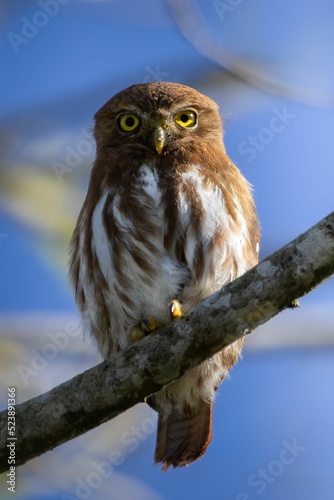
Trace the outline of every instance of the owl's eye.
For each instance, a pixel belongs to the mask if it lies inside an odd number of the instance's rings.
[[[129,132],[134,130],[138,127],[139,123],[139,118],[134,114],[125,114],[121,116],[120,116],[118,120],[118,123],[119,127],[122,131]]]
[[[181,126],[186,128],[195,126],[197,122],[197,117],[196,113],[192,110],[183,110],[176,115],[175,119],[176,123],[180,125]]]

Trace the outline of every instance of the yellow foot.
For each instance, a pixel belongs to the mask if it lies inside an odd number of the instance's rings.
[[[142,320],[140,324],[135,326],[130,330],[131,336],[134,341],[139,340],[150,333],[155,331],[160,328],[162,324],[152,317],[149,317],[149,318]]]
[[[162,324],[152,317],[149,317],[148,319],[142,320],[140,325],[145,334],[147,334],[155,331],[159,329],[162,325]]]
[[[171,319],[174,320],[182,317],[183,315],[182,311],[182,307],[181,303],[177,300],[175,298],[170,304],[170,311]]]
[[[143,338],[145,335],[144,331],[141,328],[139,324],[138,326],[131,327],[130,333],[132,340],[137,341]]]

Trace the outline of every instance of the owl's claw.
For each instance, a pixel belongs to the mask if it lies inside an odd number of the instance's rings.
[[[148,319],[142,320],[140,325],[145,335],[146,334],[147,334],[155,331],[161,327],[163,325],[162,324],[152,317],[149,317]]]
[[[144,331],[141,328],[139,324],[138,326],[131,327],[130,334],[133,341],[137,341],[143,338],[145,335]]]
[[[176,300],[171,301],[170,306],[170,311],[171,319],[173,320],[181,318],[183,315],[182,309],[182,305],[179,301],[175,299]]]
[[[130,330],[131,338],[135,341],[142,339],[142,338],[150,333],[154,332],[162,326],[162,324],[152,317],[149,317],[149,318],[142,320],[141,323],[135,326]]]
[[[141,339],[145,336],[157,330],[163,326],[159,321],[152,317],[143,320],[137,325],[130,329],[130,333],[132,340],[137,341]],[[171,320],[179,319],[183,316],[181,303],[175,299],[169,304],[169,308]]]

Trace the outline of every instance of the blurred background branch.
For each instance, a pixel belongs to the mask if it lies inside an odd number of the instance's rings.
[[[184,36],[194,47],[199,53],[218,64],[223,70],[229,72],[231,76],[270,94],[283,96],[286,98],[302,102],[306,104],[328,108],[334,108],[334,97],[330,89],[320,92],[312,85],[308,85],[304,82],[292,82],[279,72],[276,64],[271,64],[266,60],[256,57],[251,58],[247,55],[229,49],[219,31],[214,31],[203,12],[200,0],[187,0],[180,2],[176,0],[167,0],[177,25]],[[231,1],[213,0],[212,7],[222,24],[237,9],[241,6],[244,0]],[[248,25],[252,25],[252,18],[248,17]],[[268,3],[268,9],[273,8]]]

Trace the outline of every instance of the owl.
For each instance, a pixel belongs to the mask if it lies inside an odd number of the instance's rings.
[[[94,341],[102,357],[106,358],[142,337],[188,313],[205,298],[255,265],[258,260],[259,236],[258,219],[249,184],[227,155],[222,137],[222,124],[218,107],[215,102],[190,87],[174,83],[155,82],[131,86],[112,97],[95,115],[96,160],[92,169],[88,192],[76,224],[70,246],[70,275],[85,328]],[[210,443],[212,430],[212,408],[215,392],[239,357],[244,339],[239,339],[155,394],[147,398],[147,403],[159,414],[155,455],[155,462],[161,464],[163,469],[188,465],[202,456]]]

